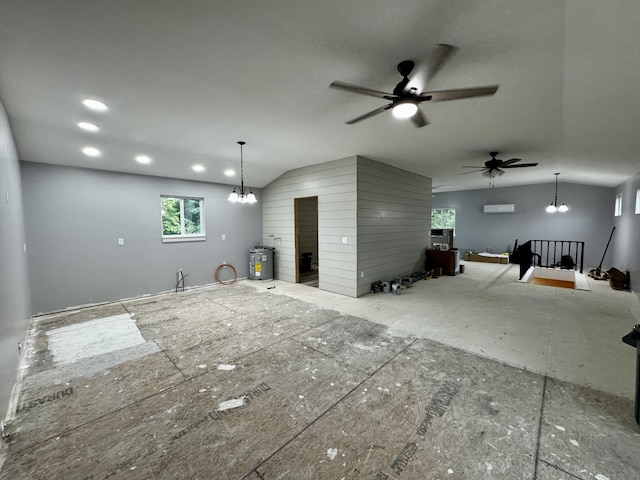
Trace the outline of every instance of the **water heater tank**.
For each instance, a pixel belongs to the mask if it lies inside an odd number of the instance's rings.
[[[274,271],[273,265],[274,261],[274,254],[275,248],[271,247],[256,247],[249,251],[250,260],[249,273],[249,278],[252,280],[268,280],[273,279]]]

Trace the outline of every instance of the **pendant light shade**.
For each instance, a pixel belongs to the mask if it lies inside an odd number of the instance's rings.
[[[255,195],[252,191],[250,187],[244,187],[243,164],[243,147],[247,142],[241,141],[236,142],[240,145],[241,167],[241,183],[239,187],[234,187],[227,200],[233,203],[244,203],[253,204],[257,203],[257,199]]]
[[[560,173],[555,173],[556,180],[555,185],[555,192],[554,201],[550,205],[546,207],[546,212],[551,213],[559,212],[564,213],[569,210],[568,206],[564,202],[560,205],[558,205],[557,193],[558,189],[558,177]]]

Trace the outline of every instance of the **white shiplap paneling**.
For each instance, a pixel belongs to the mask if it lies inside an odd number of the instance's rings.
[[[292,282],[296,280],[294,198],[318,196],[318,255],[320,288],[349,296],[358,296],[369,292],[371,282],[378,280],[389,280],[424,268],[424,255],[430,227],[431,179],[361,157],[354,156],[343,159],[289,171],[262,189],[264,242],[269,245],[273,238],[280,238],[273,243],[277,248],[275,269],[277,278]]]
[[[386,281],[424,269],[424,257],[430,226],[431,194],[431,179],[358,156],[357,221],[358,234],[357,245],[357,294],[362,295],[370,291],[371,282],[378,280]]]
[[[296,278],[294,198],[318,196],[318,256],[320,289],[356,297],[356,170],[357,158],[355,156],[289,171],[265,187],[262,192],[263,204],[263,223],[264,243],[271,246],[272,236],[282,238],[273,242],[277,250],[275,265],[277,278],[294,283]],[[342,244],[342,237],[347,237],[348,243]]]

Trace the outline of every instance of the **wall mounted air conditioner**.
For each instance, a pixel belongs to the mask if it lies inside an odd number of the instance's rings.
[[[495,204],[493,205],[484,205],[483,210],[484,213],[492,213],[490,214],[499,213],[515,213],[515,204]]]

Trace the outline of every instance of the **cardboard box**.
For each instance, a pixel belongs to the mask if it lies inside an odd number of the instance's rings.
[[[508,264],[510,259],[506,256],[494,257],[489,257],[477,254],[470,253],[468,261],[480,262],[489,263]]]
[[[630,277],[629,272],[623,272],[615,268],[610,268],[607,272],[609,275],[609,281],[611,288],[618,290],[629,290]]]

